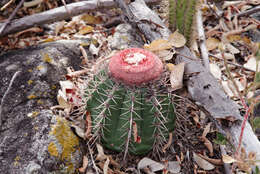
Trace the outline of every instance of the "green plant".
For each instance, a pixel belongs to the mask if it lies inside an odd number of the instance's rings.
[[[104,146],[112,150],[119,152],[123,151],[138,155],[146,153],[152,149],[159,153],[167,147],[168,140],[174,129],[175,114],[171,96],[167,89],[165,82],[166,77],[161,60],[154,54],[145,50],[137,48],[131,48],[120,52],[111,58],[109,64],[106,64],[88,81],[85,95],[86,99],[86,108],[89,114],[87,120],[89,125],[88,130],[87,137],[91,137],[91,139],[101,141]]]
[[[170,4],[169,11],[169,26],[172,31],[174,31],[178,29],[180,33],[181,33],[185,36],[187,40],[189,40],[191,33],[192,26],[193,20],[196,10],[196,0],[169,0],[169,6]]]

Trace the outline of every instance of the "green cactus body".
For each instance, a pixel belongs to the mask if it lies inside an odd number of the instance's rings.
[[[153,149],[158,152],[162,150],[164,145],[168,142],[169,133],[173,132],[174,128],[174,122],[175,118],[174,107],[171,96],[162,80],[152,81],[146,84],[138,85],[129,85],[117,80],[111,76],[107,67],[106,67],[94,76],[92,80],[89,81],[87,91],[86,89],[87,105],[87,110],[90,112],[92,124],[92,139],[99,139],[105,147],[118,152],[126,151],[136,155],[144,154]]]
[[[191,33],[193,18],[195,14],[196,10],[196,0],[169,0],[170,7],[169,8],[169,26],[172,31],[174,31],[177,29],[189,40]]]

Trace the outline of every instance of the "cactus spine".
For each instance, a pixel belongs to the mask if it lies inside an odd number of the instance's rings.
[[[87,102],[86,107],[91,114],[92,126],[91,131],[93,139],[101,141],[105,147],[118,152],[122,152],[123,151],[138,155],[146,153],[152,149],[159,152],[168,141],[169,133],[173,132],[175,119],[174,108],[170,93],[168,92],[163,79],[149,80],[145,83],[139,84],[139,80],[132,79],[129,81],[119,80],[112,75],[111,68],[106,67],[100,71],[88,82],[88,86],[86,90],[86,98]],[[137,68],[138,65],[131,64],[130,67]],[[134,49],[134,51],[141,51],[143,54],[143,49]],[[166,75],[160,73],[161,78]],[[127,72],[130,71],[128,66]],[[148,73],[146,71],[141,73]],[[131,86],[130,82],[133,83]]]

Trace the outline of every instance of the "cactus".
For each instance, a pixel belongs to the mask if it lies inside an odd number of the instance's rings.
[[[168,141],[169,134],[173,132],[174,128],[175,115],[171,95],[165,86],[166,75],[161,60],[154,54],[142,49],[136,48],[132,48],[121,51],[111,58],[109,63],[99,70],[87,83],[87,87],[85,92],[86,108],[91,118],[91,139],[101,141],[104,146],[112,150],[119,152],[125,151],[125,154],[129,152],[136,155],[144,154],[148,152],[152,149],[157,152],[161,152],[163,148]]]
[[[169,8],[169,26],[172,31],[175,31],[177,28],[181,34],[182,33],[185,36],[187,40],[189,40],[191,33],[193,18],[195,14],[196,10],[196,0],[169,0],[170,7]]]

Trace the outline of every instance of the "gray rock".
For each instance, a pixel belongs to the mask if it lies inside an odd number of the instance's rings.
[[[61,117],[55,115],[49,110],[50,106],[57,105],[56,99],[57,91],[59,87],[59,81],[63,79],[66,72],[66,68],[71,66],[76,70],[80,69],[80,54],[79,47],[80,41],[61,41],[57,42],[42,44],[38,46],[20,50],[13,51],[0,55],[0,99],[1,101],[9,85],[11,79],[16,71],[22,71],[14,80],[13,84],[2,105],[2,115],[1,113],[2,124],[0,128],[0,173],[16,174],[49,173],[75,173],[76,169],[80,167],[82,158],[82,153],[81,142],[76,135],[74,135],[69,126],[67,121]]]
[[[138,33],[133,29],[131,25],[127,24],[121,24],[116,27],[115,32],[112,37],[109,37],[108,44],[109,42],[109,47],[113,49],[119,49],[117,50],[125,49],[131,47],[142,47],[144,43],[142,39]]]

